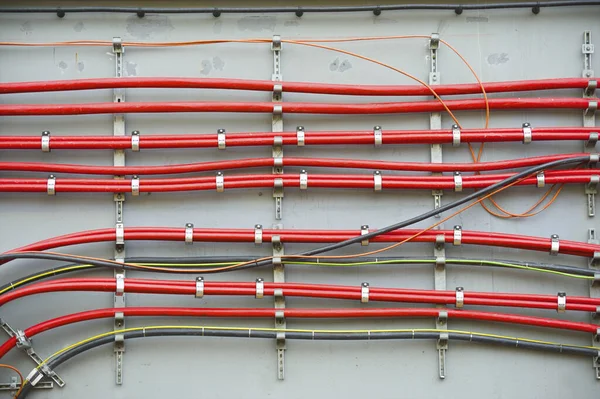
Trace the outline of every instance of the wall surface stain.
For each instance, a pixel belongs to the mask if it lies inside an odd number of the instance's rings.
[[[300,25],[300,21],[298,20],[289,20],[284,22],[284,26],[298,26]]]
[[[386,18],[382,17],[378,16],[380,17],[374,17],[373,20],[373,24],[379,25],[390,24],[394,24],[398,23],[398,20],[390,18]]]
[[[85,69],[85,65],[84,62],[81,61],[77,63],[77,68],[79,72],[81,72]]]
[[[128,61],[126,62],[125,63],[125,72],[126,76],[136,76],[137,74],[137,64],[133,62]]]
[[[60,61],[58,65],[60,69],[65,70],[68,68],[68,64],[64,61]]]
[[[331,61],[329,68],[332,72],[336,71],[340,72],[344,72],[347,70],[352,68],[352,65],[349,60],[345,60],[340,63],[340,59],[336,58],[332,63]]]
[[[252,31],[256,32],[263,31],[274,31],[277,21],[275,16],[259,16],[251,15],[242,18],[238,20],[237,24],[239,29],[243,31]]]
[[[472,17],[466,17],[466,22],[469,23],[479,22],[483,22],[487,23],[488,21],[488,17],[480,16],[476,16]]]
[[[208,75],[211,72],[212,68],[212,64],[210,60],[203,60],[201,63],[201,68],[200,73],[204,75]]]
[[[143,18],[138,18],[135,14],[127,19],[126,31],[132,36],[139,39],[146,39],[156,35],[163,35],[175,29],[167,16],[161,15],[148,15]]]
[[[21,26],[20,30],[26,34],[26,35],[30,35],[33,31],[33,28],[30,21],[25,21]]]
[[[487,62],[492,65],[497,65],[506,63],[510,60],[507,53],[492,53],[494,54],[490,54],[487,58]]]
[[[225,63],[220,57],[214,57],[213,60],[213,66],[215,70],[217,70],[221,71],[224,69]]]
[[[82,32],[80,31],[85,30],[85,26],[83,22],[80,21],[74,25],[73,30],[77,32]]]

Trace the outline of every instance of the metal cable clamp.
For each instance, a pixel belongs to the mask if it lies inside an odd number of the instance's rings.
[[[382,189],[382,177],[381,172],[377,170],[378,171],[374,171],[373,175],[374,179],[374,191],[381,191]]]
[[[460,172],[454,172],[454,191],[457,192],[461,192],[463,188],[463,181],[462,176]]]
[[[367,225],[362,225],[361,228],[360,232],[361,236],[365,235],[369,233],[369,226]],[[361,241],[361,245],[364,246],[368,246],[369,244],[369,240],[367,239]]]
[[[264,280],[261,278],[257,278],[256,281],[256,289],[255,298],[260,299],[264,297]]]
[[[305,130],[303,126],[297,126],[296,130],[297,142],[297,146],[305,146]]]
[[[218,129],[217,132],[217,139],[218,149],[221,150],[225,150],[226,148],[226,133],[225,129]]]
[[[448,322],[448,312],[446,311],[439,311],[438,314],[438,324],[442,325]]]
[[[536,177],[537,183],[536,183],[538,188],[542,188],[545,187],[545,175],[543,171],[537,173]]]
[[[453,245],[456,246],[460,246],[462,243],[462,227],[459,225],[455,225],[453,229]]]
[[[283,93],[283,86],[280,84],[274,84],[273,87],[272,92],[273,90],[273,96],[278,97],[276,98],[281,98]]]
[[[50,146],[50,131],[43,131],[41,134],[41,148],[42,152],[49,152],[51,151]]]
[[[584,111],[584,115],[586,116],[590,116],[595,114],[598,108],[598,101],[596,100],[594,101],[589,101],[588,106],[588,108]]]
[[[198,277],[196,278],[195,289],[195,298],[202,298],[204,295],[204,278],[202,277]]]
[[[283,106],[279,104],[274,104],[273,107],[273,114],[276,115],[282,115],[283,113]]]
[[[125,287],[125,278],[124,274],[120,273],[119,273],[115,275],[116,283],[115,295],[118,296],[122,296],[124,295]]]
[[[19,349],[28,349],[32,347],[31,340],[28,338],[23,330],[17,330],[15,336],[16,340],[16,347]]]
[[[364,282],[362,283],[361,284],[361,303],[368,303],[369,301],[369,284],[368,282]]]
[[[133,175],[131,181],[131,185],[132,195],[135,196],[139,196],[140,192],[140,180],[138,176],[137,175]]]
[[[555,256],[557,256],[559,252],[560,246],[559,237],[557,234],[553,234],[552,236],[551,234],[551,240],[550,255]]]
[[[134,152],[139,152],[140,150],[140,132],[136,130],[131,132],[131,150]]]
[[[301,170],[299,177],[299,184],[300,190],[306,190],[308,187],[308,175],[306,170]]]
[[[557,312],[562,313],[566,312],[566,304],[567,300],[566,293],[564,292],[558,292],[557,297]]]
[[[185,233],[184,238],[185,244],[192,244],[194,239],[194,225],[191,223],[186,223],[185,226]]]
[[[593,97],[597,88],[598,84],[597,80],[589,80],[587,86],[584,90],[584,95],[588,97]],[[593,45],[591,45],[592,50],[593,49]],[[584,50],[584,54],[586,53]]]
[[[279,189],[283,188],[284,187],[283,180],[282,178],[275,178],[274,181],[274,188]]]
[[[224,190],[224,177],[223,173],[219,171],[219,172],[216,173],[216,191],[219,192],[223,192]]]
[[[590,132],[589,138],[585,144],[585,148],[590,150],[594,148],[597,144],[599,139],[599,133],[597,132]]]
[[[589,266],[592,267],[600,267],[600,251],[595,251],[589,261]]]
[[[375,147],[380,147],[382,144],[382,139],[383,137],[382,130],[381,126],[374,126],[373,132],[374,134],[374,143]]]
[[[47,183],[47,195],[55,195],[56,193],[55,189],[56,185],[56,179],[54,175],[50,175],[48,178]]]
[[[461,142],[461,133],[460,128],[457,124],[453,124],[455,125],[452,125],[452,143],[454,147],[456,147],[460,146]]]
[[[526,122],[522,124],[523,136],[523,144],[527,144],[531,143],[532,139],[532,131],[531,124],[527,122]]]
[[[455,296],[455,307],[459,309],[463,308],[464,304],[464,288],[462,287],[456,287]]]
[[[117,223],[115,226],[115,245],[120,246],[118,245],[123,245],[125,244],[124,237],[124,224],[122,223]]]
[[[254,236],[254,241],[255,245],[259,245],[262,244],[263,240],[263,227],[261,224],[257,224],[255,225]]]

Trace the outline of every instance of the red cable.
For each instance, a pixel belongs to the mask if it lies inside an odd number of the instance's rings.
[[[528,167],[566,158],[588,155],[584,153],[572,153],[490,162],[468,163],[449,163],[397,162],[345,159],[319,158],[305,158],[287,157],[281,158],[282,166],[344,168],[436,172],[449,172],[460,171],[464,172],[497,170]],[[208,162],[175,165],[124,167],[80,165],[72,164],[57,164],[30,162],[0,162],[0,171],[44,172],[81,174],[116,175],[143,175],[188,173],[274,166],[274,158],[249,158],[236,160]]]
[[[115,313],[122,312],[125,317],[148,317],[155,316],[186,317],[273,318],[278,309],[256,308],[183,308],[159,307],[128,307],[126,308],[112,308],[91,310],[58,317],[32,326],[24,330],[25,335],[30,339],[43,332],[70,324],[97,319],[114,317]],[[285,318],[369,318],[373,317],[382,318],[435,317],[439,316],[440,308],[395,308],[343,309],[288,309],[283,310]],[[591,333],[595,333],[597,326],[589,323],[575,322],[545,318],[490,312],[463,310],[444,309],[450,318],[508,323]],[[16,337],[11,337],[0,346],[0,359],[16,345]]]
[[[484,245],[547,252],[553,247],[551,238],[538,237],[510,234],[462,230],[461,244]],[[102,242],[115,241],[116,237],[115,229],[99,229],[68,234],[44,240],[5,252],[10,253],[32,251],[41,251],[66,246]],[[342,241],[359,235],[359,230],[298,230],[284,229],[280,230],[264,229],[262,238],[264,242],[270,242],[273,235],[279,235],[282,242],[291,243],[328,243]],[[147,227],[126,227],[124,231],[124,239],[128,241],[143,240],[160,241],[185,241],[185,228]],[[252,229],[206,229],[194,228],[193,241],[202,242],[239,242],[254,243],[256,232]],[[600,251],[600,245],[566,240],[560,240],[558,253],[586,257],[593,257],[595,252]],[[417,229],[402,229],[377,236],[370,241],[390,243],[402,241],[421,231]],[[414,242],[435,242],[437,235],[444,235],[446,243],[453,243],[454,230],[437,230],[425,232],[412,240]]]
[[[242,102],[140,102],[65,104],[18,104],[0,105],[0,116],[79,115],[127,113],[164,113],[201,112],[272,113],[275,106],[282,106],[283,113],[300,114],[381,114],[425,112],[436,112],[446,110],[438,100],[430,101],[354,104],[330,103],[301,103],[291,102],[283,103],[261,102],[246,103]],[[489,99],[486,103],[485,99],[448,100],[444,103],[449,109],[457,111],[464,110],[478,110],[485,109],[487,104],[492,109],[588,109],[591,99],[579,98],[504,98],[502,99]]]
[[[131,137],[95,136],[52,136],[48,139],[52,150],[68,149],[132,149]],[[188,135],[140,135],[140,149],[185,148],[214,148],[218,146],[216,134],[192,134]],[[453,142],[452,130],[383,130],[382,132],[382,144],[441,144]],[[373,131],[305,131],[305,145],[358,145],[362,144],[371,145],[375,144]],[[273,145],[275,136],[281,136],[284,145],[298,145],[296,132],[255,132],[253,133],[226,133],[226,143],[227,147],[237,147]],[[519,128],[494,129],[461,129],[461,143],[485,142],[516,142],[523,141],[523,130]],[[591,132],[598,131],[593,127],[541,127],[532,129],[532,141],[546,141],[571,140],[575,141],[588,140]],[[41,136],[0,136],[0,149],[41,150]]]
[[[264,91],[273,91],[275,82],[268,80],[219,79],[199,78],[143,77],[127,77],[123,78],[104,78],[69,80],[22,82],[0,83],[0,94],[17,93],[28,93],[62,91],[131,88],[171,88],[194,89],[222,89]],[[402,96],[431,95],[430,90],[422,85],[345,85],[325,83],[295,82],[276,82],[287,92],[339,95],[353,95]],[[594,78],[556,78],[550,79],[496,82],[483,83],[486,93],[566,89],[585,89]],[[434,90],[440,95],[477,94],[481,93],[481,85],[475,84],[466,84],[437,85]]]
[[[132,179],[81,179],[55,178],[55,193],[74,192],[95,193],[132,192]],[[204,177],[155,179],[139,179],[139,193],[155,192],[204,191],[218,189],[215,176]],[[456,184],[454,176],[419,176],[382,175],[382,189],[429,189],[453,190]],[[284,187],[300,187],[300,175],[288,174],[279,175],[265,174],[255,175],[227,175],[223,177],[223,189],[252,189],[273,187],[276,179],[281,179]],[[327,188],[346,189],[351,188],[374,189],[375,185],[373,175],[346,175],[308,174],[308,188]],[[599,173],[598,169],[576,169],[570,170],[545,171],[544,184],[587,184]],[[48,179],[22,178],[2,178],[0,182],[0,192],[47,192]],[[462,176],[462,189],[484,188],[507,178],[514,174],[499,174],[475,175]],[[530,177],[519,181],[516,186],[538,185],[537,177]]]

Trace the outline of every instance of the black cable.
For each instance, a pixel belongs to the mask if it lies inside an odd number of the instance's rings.
[[[232,7],[216,8],[212,7],[196,8],[168,8],[146,7],[14,7],[0,8],[0,13],[55,13],[62,18],[67,13],[95,13],[99,12],[114,13],[132,13],[141,18],[147,13],[182,14],[212,14],[217,17],[224,13],[296,13],[302,15],[303,13],[340,12],[377,12],[376,16],[383,11],[422,10],[466,10],[512,9],[530,8],[539,12],[539,8],[554,7],[581,6],[591,6],[600,5],[600,1],[588,0],[568,1],[521,2],[511,3],[442,4],[405,4],[383,5],[348,6],[284,7]]]
[[[178,263],[182,264],[205,263],[237,263],[250,261],[256,258],[249,256],[209,256],[205,257],[137,257],[125,258],[125,262],[132,263]],[[77,263],[60,266],[42,271],[36,272],[4,284],[0,286],[0,292],[12,287],[12,289],[5,291],[1,295],[29,284],[48,278],[76,272],[105,267],[96,265],[88,265],[76,269],[62,270],[70,267],[83,265]],[[594,270],[572,266],[508,260],[490,259],[495,262],[511,263],[516,265],[583,276],[594,276]],[[378,261],[382,262],[395,260],[418,259],[427,260],[433,262],[437,259],[433,257],[361,257],[336,260],[336,263],[354,263]],[[461,261],[472,260],[463,258],[447,258],[454,265],[459,265],[489,267],[504,267],[502,266],[488,265],[482,262],[478,263],[469,262],[460,263]],[[290,259],[287,265],[293,265],[297,262],[307,261],[318,262],[319,259],[300,259]],[[225,270],[224,272],[248,268],[256,268],[256,264],[250,264],[243,267]],[[139,269],[134,267],[128,269],[146,272],[158,272],[150,269]],[[170,266],[169,268],[181,270],[186,270],[187,266]],[[432,266],[427,263],[411,263],[411,265],[426,266]],[[386,263],[380,265],[393,265],[396,263]],[[200,274],[194,270],[191,274]],[[328,258],[321,261],[328,262]],[[122,268],[114,264],[115,268]],[[410,263],[402,263],[407,266]],[[23,280],[28,282],[23,284]]]
[[[324,332],[297,332],[291,331],[285,333],[285,338],[293,340],[402,340],[429,339],[443,339],[442,332],[407,331],[399,332],[342,332],[338,333]],[[129,339],[151,337],[182,336],[223,337],[246,338],[277,339],[277,331],[258,331],[253,329],[235,330],[201,328],[153,328],[145,330],[131,331],[123,333],[123,339]],[[525,349],[547,351],[557,353],[595,357],[598,356],[598,350],[591,348],[572,347],[553,343],[534,342],[523,340],[514,340],[506,338],[457,333],[449,332],[448,340],[464,341],[515,347]],[[70,359],[82,353],[100,346],[114,342],[114,336],[110,335],[94,339],[64,352],[47,362],[48,367],[53,370]],[[25,399],[33,387],[28,381],[16,399]]]

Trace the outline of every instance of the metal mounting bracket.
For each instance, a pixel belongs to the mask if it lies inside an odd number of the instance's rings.
[[[589,105],[587,109],[583,111],[583,127],[595,127],[596,121],[595,115],[598,107],[598,100],[595,96],[596,90],[598,83],[596,80],[590,80],[587,87],[583,91],[583,98],[590,99]],[[592,68],[592,55],[594,52],[594,46],[592,42],[592,36],[591,31],[587,30],[583,32],[582,55],[583,53],[583,67],[582,76],[589,78],[594,77],[594,72]],[[587,208],[589,217],[595,217],[595,197],[597,193],[596,188],[591,188],[589,184],[585,189],[585,193],[587,197]],[[598,138],[598,134],[591,133],[589,140],[583,143],[583,150],[590,153],[594,151]]]
[[[594,270],[595,274],[600,272],[600,251],[597,258],[595,252],[593,257],[589,260],[589,268]],[[597,232],[595,228],[588,228],[588,238],[587,242],[590,244],[600,244],[599,237],[597,236]],[[592,282],[589,287],[590,293],[590,298],[600,298],[600,285],[596,284]],[[600,361],[596,356],[592,364],[595,370],[595,376],[597,380],[600,380]],[[591,322],[600,326],[600,319],[596,318],[596,313],[592,313]],[[592,345],[600,350],[600,343],[593,335],[592,340]]]
[[[432,33],[429,43],[430,59],[429,86],[430,84],[431,86],[440,84],[440,74],[438,70],[439,33]],[[431,144],[431,163],[442,163],[442,148],[441,144]],[[441,130],[441,112],[434,112],[430,114],[430,128],[433,130]],[[441,198],[443,194],[443,190],[432,190],[432,195],[434,199],[434,209],[441,207]],[[431,173],[435,176],[441,176],[441,173]],[[440,215],[436,215],[435,218],[440,218]]]
[[[16,330],[2,318],[0,318],[0,327],[8,336],[17,338],[17,348],[25,352],[30,359],[38,366],[43,363],[43,359],[38,355],[33,347],[31,340],[26,336],[24,332],[20,330]],[[66,382],[53,370],[46,366],[45,368],[41,369],[43,373],[53,380],[59,387],[64,387]],[[34,386],[37,387],[42,384],[39,388],[46,389],[53,388],[53,382],[40,382]],[[0,383],[0,390],[12,390],[12,381],[9,383]]]
[[[0,383],[0,391],[9,391],[9,395],[10,394],[14,396],[18,390],[20,386],[17,377],[11,377],[11,381],[7,383]],[[37,389],[51,389],[54,387],[54,383],[50,381],[40,381],[32,388]]]
[[[125,244],[123,238],[119,233],[119,228],[123,230],[123,212],[125,197],[125,193],[115,193],[114,198],[116,209],[117,239],[115,243],[114,258],[117,262],[124,262],[125,256]],[[123,358],[125,349],[125,345],[121,335],[117,334],[115,337],[114,349],[115,357],[115,383],[121,386],[123,375]],[[118,79],[123,77],[123,60],[125,48],[120,37],[113,37],[113,52],[115,59],[115,75]],[[113,117],[113,136],[125,136],[125,118],[123,114],[115,114]],[[114,151],[113,162],[114,166],[119,167],[125,166],[125,151],[121,149]],[[125,321],[121,312],[115,313],[114,324],[114,329],[117,330],[125,328]],[[113,89],[113,101],[117,103],[125,102],[124,89]],[[126,306],[125,295],[114,294],[114,308],[122,308]],[[114,269],[114,275],[116,279],[125,277],[125,269]],[[136,140],[139,150],[139,135],[133,135],[132,136],[132,150],[135,150]],[[136,189],[136,185],[132,179],[132,194],[135,194]],[[124,179],[124,176],[115,176],[114,179]],[[139,179],[137,187],[139,192]],[[133,137],[137,136],[137,140]]]
[[[285,270],[282,258],[285,252],[284,249],[284,244],[282,243],[279,235],[273,235],[271,239],[273,254],[273,275],[275,283],[281,283],[285,282]],[[285,377],[285,352],[286,346],[285,337],[285,333],[282,332],[277,334],[276,344],[277,360],[277,369],[278,379],[282,381]],[[282,290],[277,290],[274,294],[274,307],[278,310],[284,310],[286,306],[285,299]],[[281,317],[275,317],[275,329],[286,329],[286,320],[283,316],[283,311],[279,314]],[[282,225],[274,225],[273,229],[282,229]]]
[[[278,133],[283,131],[283,117],[282,106],[278,104],[282,102],[283,87],[280,83],[276,83],[282,81],[281,63],[281,56],[282,44],[280,35],[274,35],[272,39],[271,48],[273,55],[273,68],[272,81],[274,82],[272,96],[272,101],[274,105],[272,117],[272,132]],[[275,136],[272,149],[272,156],[274,159],[273,174],[279,175],[283,174],[283,141],[282,136]],[[282,206],[284,194],[283,187],[275,187],[273,191],[273,196],[275,203],[275,220],[282,220]]]

